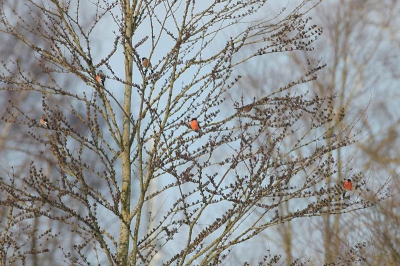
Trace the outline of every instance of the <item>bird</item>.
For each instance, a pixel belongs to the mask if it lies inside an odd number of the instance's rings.
[[[253,106],[251,105],[247,105],[242,107],[236,108],[237,110],[242,112],[247,113],[251,111]]]
[[[343,198],[345,197],[346,191],[350,191],[352,188],[352,183],[351,179],[347,179],[344,183],[344,190],[345,190],[343,194]]]
[[[50,127],[48,123],[48,119],[44,116],[43,115],[40,119],[40,124],[46,126],[49,130],[50,128]]]
[[[149,67],[151,68],[151,64],[148,58],[144,57],[141,59],[142,66],[146,69],[150,68]]]
[[[102,84],[104,86],[105,81],[106,77],[106,76],[103,72],[102,70],[99,70],[95,78],[97,82]]]
[[[197,120],[197,118],[192,118],[191,122],[190,120],[190,125],[191,129],[197,132],[200,132],[201,129],[199,124]]]

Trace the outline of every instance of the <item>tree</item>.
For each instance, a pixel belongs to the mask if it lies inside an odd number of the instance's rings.
[[[2,223],[2,263],[27,263],[31,254],[45,254],[50,251],[61,255],[61,260],[73,264],[137,265],[142,264],[217,265],[228,260],[235,246],[243,245],[270,227],[299,218],[347,212],[368,207],[387,196],[384,185],[373,197],[363,197],[366,184],[363,174],[336,167],[337,160],[330,153],[355,143],[359,132],[354,132],[354,123],[342,127],[333,134],[332,130],[345,115],[344,111],[337,112],[331,107],[337,96],[312,94],[303,91],[301,85],[316,79],[324,65],[311,60],[306,64],[304,73],[272,92],[244,106],[239,98],[230,98],[230,92],[241,78],[238,66],[255,58],[288,51],[309,51],[323,29],[311,23],[308,13],[318,2],[304,1],[290,10],[286,8],[272,17],[257,18],[264,10],[267,1],[215,1],[199,4],[194,1],[146,1],[118,2],[52,1],[44,3],[31,0],[24,7],[27,11],[3,3],[0,22],[2,34],[19,39],[37,60],[37,66],[47,80],[32,78],[31,71],[17,61],[3,62],[4,71],[0,76],[4,93],[13,90],[42,96],[41,106],[48,125],[39,125],[41,115],[29,113],[21,103],[10,101],[5,122],[21,125],[31,138],[45,147],[44,155],[50,165],[46,172],[36,158],[32,160],[27,175],[11,173],[1,178],[0,188],[4,192],[0,203],[8,212],[7,220]],[[357,201],[343,201],[341,184],[326,187],[325,181],[339,173],[353,179],[356,193],[363,194]],[[77,90],[62,86],[62,78],[77,80]],[[199,133],[190,130],[189,121],[197,117],[202,129]],[[33,232],[28,223],[37,216],[44,225]],[[273,264],[279,260],[279,256],[267,253],[261,262]],[[29,239],[15,237],[16,228],[23,225]],[[287,202],[297,202],[286,213],[279,207]],[[107,42],[106,53],[100,57],[99,41]],[[62,225],[57,233],[45,225],[49,222]],[[250,45],[255,49],[243,57],[239,52]],[[99,69],[105,73],[105,82],[97,77]],[[36,246],[24,245],[34,237]],[[16,72],[9,71],[9,63],[16,65]],[[51,247],[52,243],[60,243],[56,252]],[[230,109],[220,108],[228,102],[232,103]],[[143,57],[152,65],[142,65]],[[71,247],[62,243],[64,239],[71,242]],[[236,25],[244,25],[237,33]],[[329,138],[329,145],[322,143]]]

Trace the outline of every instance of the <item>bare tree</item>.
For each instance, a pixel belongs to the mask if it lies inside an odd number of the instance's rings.
[[[26,2],[25,11],[3,4],[1,14],[1,33],[21,40],[37,59],[37,65],[46,79],[33,78],[31,69],[13,60],[18,72],[10,75],[7,63],[3,62],[4,71],[0,75],[2,90],[41,96],[42,115],[32,114],[21,104],[11,101],[5,121],[21,125],[21,131],[27,130],[31,139],[44,145],[47,150],[41,156],[50,157],[51,168],[46,172],[34,158],[27,173],[12,173],[2,177],[0,187],[4,194],[0,204],[9,210],[2,237],[2,263],[27,263],[31,254],[54,251],[62,261],[72,264],[147,265],[151,264],[216,265],[228,261],[236,246],[243,245],[267,229],[298,218],[344,213],[368,207],[388,196],[384,185],[372,196],[362,194],[367,185],[363,174],[340,167],[332,152],[356,142],[359,131],[354,130],[357,119],[335,130],[347,111],[332,108],[336,95],[317,95],[294,89],[315,79],[325,65],[309,60],[300,76],[288,77],[292,80],[246,105],[242,105],[240,98],[230,98],[230,92],[241,78],[237,68],[245,62],[272,54],[296,50],[311,51],[313,44],[323,29],[311,23],[308,13],[319,1],[304,1],[290,9],[285,9],[273,16],[257,18],[268,1],[215,1],[199,4],[194,1],[146,1],[118,2],[52,1],[44,3],[31,0]],[[14,234],[18,226],[29,233],[32,229],[29,224],[33,217],[63,225],[62,230],[54,232],[43,223],[43,233],[34,235],[36,247],[24,245],[31,239],[20,239]],[[324,182],[339,174],[351,178],[355,184],[353,193],[361,193],[361,197],[351,202],[341,200],[342,185],[329,186]],[[111,41],[107,35],[108,47],[104,56],[100,56],[99,41],[107,31],[115,35]],[[267,253],[258,258],[261,264],[275,264],[280,257]],[[62,78],[79,80],[77,91],[63,85]],[[62,244],[62,239],[66,238],[66,228],[73,239],[72,246]],[[42,245],[56,240],[60,243],[58,247],[42,249]],[[281,209],[280,205],[296,201],[295,209]],[[251,45],[255,49],[243,57],[239,52]],[[237,25],[244,25],[240,31],[230,31]],[[230,109],[221,108],[226,101],[231,103]],[[81,22],[83,16],[92,20]]]

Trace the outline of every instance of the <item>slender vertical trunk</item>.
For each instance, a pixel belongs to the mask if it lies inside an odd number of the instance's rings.
[[[131,222],[129,217],[130,215],[131,175],[130,152],[130,140],[131,126],[129,117],[125,115],[123,117],[123,130],[121,146],[122,151],[120,156],[122,163],[122,179],[121,202],[121,212],[123,221],[121,221],[120,230],[120,234],[118,255],[118,259],[121,266],[128,265],[129,239],[130,224]],[[124,98],[123,107],[126,114],[130,115],[131,111],[131,105],[132,89],[130,85],[132,82],[132,76],[133,60],[131,44],[132,44],[132,16],[130,6],[130,2],[126,1],[123,8],[125,26],[124,31],[125,37],[124,35],[125,76],[126,84],[124,90]]]
[[[32,222],[32,240],[31,244],[32,250],[39,249],[37,241],[37,237],[35,234],[38,229],[38,222],[39,218],[37,217],[35,217]],[[32,258],[31,265],[38,266],[38,254],[31,254],[33,255]]]
[[[282,236],[286,259],[286,264],[287,266],[291,266],[293,261],[292,252],[293,245],[292,241],[293,239],[292,231],[291,222],[289,222],[281,224],[282,230]],[[280,210],[281,208],[281,213],[289,213],[289,204],[290,203],[286,202],[282,204],[281,203]]]

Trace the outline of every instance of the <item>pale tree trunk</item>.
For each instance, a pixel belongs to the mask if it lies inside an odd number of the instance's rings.
[[[122,220],[120,226],[120,234],[118,256],[119,261],[121,265],[128,265],[129,241],[131,218],[130,219],[131,181],[132,177],[131,174],[130,151],[131,143],[131,124],[130,117],[125,115],[123,118],[122,141],[122,151],[120,156],[122,163],[122,177],[121,200],[121,208]],[[124,15],[125,29],[124,33],[125,33],[123,46],[124,50],[125,66],[125,74],[126,84],[124,88],[124,100],[123,107],[126,114],[131,114],[132,90],[132,78],[133,70],[132,72],[133,62],[132,47],[133,25],[133,10],[130,5],[130,1],[125,1],[125,5],[122,5]],[[137,249],[136,244],[137,238],[135,238],[132,243],[134,247],[133,252],[135,254]],[[132,265],[136,265],[135,260]]]
[[[283,240],[283,244],[286,260],[286,264],[287,266],[291,266],[294,258],[293,258],[292,254],[293,246],[293,238],[292,225],[289,221],[289,223],[283,223],[281,226],[281,236]],[[286,209],[281,211],[289,212],[289,208],[288,203],[286,203],[281,205],[282,209]]]

